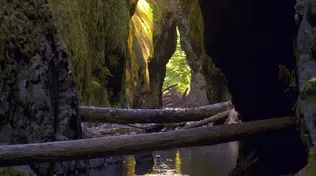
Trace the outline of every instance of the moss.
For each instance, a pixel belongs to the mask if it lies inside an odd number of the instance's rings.
[[[296,175],[300,176],[315,176],[316,174],[316,150],[315,148],[311,148],[310,152],[309,153],[309,158],[307,166]]]
[[[304,95],[311,94],[315,94],[316,92],[316,77],[311,78],[309,81],[308,81],[302,85],[301,89],[301,93]]]
[[[196,0],[191,1],[191,5],[187,7],[190,7],[188,16],[188,20],[190,28],[190,37],[192,41],[193,45],[192,46],[195,51],[200,53],[204,53],[204,42],[203,44],[204,38],[204,22],[203,18],[198,1]]]
[[[34,176],[36,175],[32,172],[29,172],[25,170],[25,167],[24,169],[21,165],[21,167],[12,167],[0,168],[0,176],[18,176],[16,175],[21,176]]]
[[[58,37],[61,42],[67,49],[69,53],[71,62],[70,66],[75,76],[75,84],[81,96],[82,103],[89,104],[109,106],[108,101],[102,96],[108,95],[106,87],[109,80],[113,78],[110,76],[115,74],[111,67],[117,65],[117,60],[111,60],[110,55],[118,55],[121,60],[126,58],[127,43],[128,31],[129,33],[130,5],[128,1],[103,1],[93,0],[89,1],[83,0],[54,0],[49,0],[49,6],[54,15],[55,20],[55,24],[58,30]],[[96,81],[98,82],[99,86],[96,86]]]
[[[153,35],[154,31],[153,20],[154,20],[153,13],[153,2],[146,0],[139,0],[136,9],[136,11],[130,22],[130,28],[128,40],[128,48],[130,57],[126,64],[126,83],[125,87],[128,99],[128,105],[131,107],[138,108],[142,107],[142,101],[144,93],[149,91],[149,83],[148,62],[152,57],[154,52],[153,43]]]

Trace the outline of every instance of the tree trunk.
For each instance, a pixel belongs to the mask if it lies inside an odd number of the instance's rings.
[[[189,121],[197,121],[209,117],[218,113],[232,108],[231,102],[222,102],[216,104],[198,107],[198,108],[171,109],[124,109],[108,108],[94,107],[80,106],[79,109],[80,115],[83,116],[83,121],[92,122],[116,123],[120,124],[143,123],[171,123]]]
[[[209,124],[210,123],[212,123],[217,122],[217,121],[226,119],[229,115],[231,111],[232,110],[227,110],[223,112],[222,112],[210,117],[197,122],[195,122],[184,127],[184,129],[186,129],[198,127]]]
[[[290,128],[295,127],[295,118],[290,117],[256,121],[237,124],[224,125],[211,127],[190,129],[161,133],[106,137],[91,139],[57,142],[42,143],[38,144],[14,145],[6,145],[0,146],[0,166],[26,165],[27,164],[45,162],[68,160],[72,160],[102,157],[112,155],[125,155],[140,152],[193,146],[212,145],[234,141],[260,133],[284,130]]]

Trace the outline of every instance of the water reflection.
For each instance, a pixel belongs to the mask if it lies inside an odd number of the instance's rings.
[[[195,176],[223,176],[227,175],[230,170],[235,166],[238,149],[238,142],[230,142],[232,143],[221,144],[212,146],[198,147],[194,147],[177,149],[162,151],[157,151],[152,153],[152,155],[154,162],[152,167],[150,160],[148,160],[148,152],[144,161],[135,161],[135,157],[133,155],[125,156],[122,171],[119,175],[124,176],[135,176],[139,175],[150,176],[160,176],[164,175],[177,176],[188,176],[186,175]],[[139,160],[139,157],[136,158]]]

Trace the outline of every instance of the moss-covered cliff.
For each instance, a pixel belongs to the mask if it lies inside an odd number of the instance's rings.
[[[146,102],[145,102],[147,94],[150,90],[150,84],[148,68],[148,60],[152,57],[154,52],[153,43],[153,10],[151,4],[144,0],[140,0],[135,10],[135,13],[132,18],[130,22],[130,28],[128,42],[129,53],[130,57],[127,61],[126,68],[127,94],[127,98],[129,107],[136,108],[140,108],[145,106]]]
[[[213,64],[209,57],[205,54],[203,38],[204,36],[203,19],[199,5],[197,0],[192,1],[178,0],[174,1],[160,0],[156,1],[148,0],[139,0],[136,12],[131,21],[129,43],[131,59],[127,63],[128,98],[130,107],[157,108],[161,107],[162,86],[166,71],[166,65],[175,51],[177,35],[176,34],[176,27],[179,27],[181,38],[181,48],[185,51],[189,65],[192,71],[191,88],[189,99],[199,99],[198,104],[194,105],[203,105],[221,101],[225,99],[226,92],[225,79],[217,68]]]
[[[177,23],[181,36],[181,45],[186,54],[188,63],[190,67],[192,72],[191,81],[191,87],[190,91],[189,98],[194,99],[199,99],[196,105],[201,105],[210,104],[226,100],[228,91],[227,92],[225,79],[220,70],[215,67],[210,57],[206,54],[205,49],[204,42],[204,21],[199,4],[198,0],[178,0],[177,2],[181,8],[177,9]]]
[[[1,12],[1,25],[0,77],[0,144],[30,143],[82,138],[80,120],[78,116],[78,103],[74,87],[74,82],[73,75],[68,67],[68,61],[69,57],[68,53],[56,37],[58,32],[53,23],[52,14],[45,1],[2,1],[4,9]],[[32,164],[32,168],[38,173],[45,174],[51,173],[55,170],[52,164],[42,164],[41,166]],[[69,162],[62,162],[59,166],[65,166]],[[66,166],[64,172],[74,172],[74,170],[70,171]],[[48,168],[43,170],[40,168]]]
[[[131,23],[129,42],[129,49],[131,58],[127,63],[127,72],[128,98],[130,107],[155,108],[160,108],[161,106],[162,86],[166,71],[166,65],[175,50],[176,44],[176,28],[174,14],[166,4],[169,1],[161,0],[157,1],[149,0],[139,0],[135,14],[132,18]]]
[[[49,5],[55,19],[54,21],[58,32],[58,38],[60,42],[64,44],[68,51],[71,64],[70,67],[74,71],[76,87],[80,94],[83,104],[110,106],[116,106],[121,105],[125,94],[125,65],[126,59],[130,57],[127,52],[127,40],[129,32],[129,24],[130,18],[133,13],[136,1],[126,1],[124,0],[100,2],[102,1],[93,1],[58,0],[56,1],[49,1]]]
[[[100,1],[44,1],[27,0],[23,1],[0,1],[0,125],[0,144],[32,143],[82,138],[81,122],[78,112],[79,99],[84,104],[111,106],[124,105],[123,99],[125,95],[125,62],[129,56],[127,52],[127,40],[129,32],[129,20],[135,9],[136,0]],[[31,166],[34,171],[40,175],[69,174],[84,170],[89,166],[89,162],[72,161],[70,162],[51,163]]]

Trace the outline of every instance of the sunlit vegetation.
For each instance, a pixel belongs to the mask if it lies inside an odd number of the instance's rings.
[[[180,38],[180,34],[178,28],[177,29],[177,43],[176,50],[172,57],[166,66],[166,75],[164,81],[163,87],[164,89],[169,87],[173,85],[177,85],[177,90],[182,93],[186,91],[186,89],[190,89],[191,70],[189,66],[187,61],[185,52],[181,49]]]

